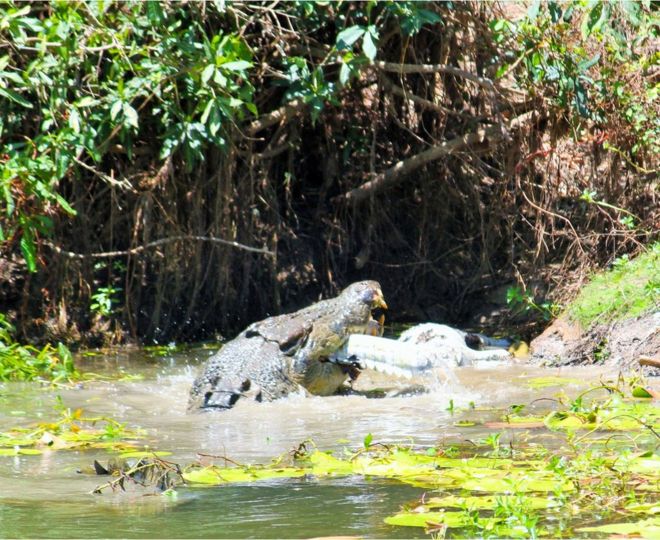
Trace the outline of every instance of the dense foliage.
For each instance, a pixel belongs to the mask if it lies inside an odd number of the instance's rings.
[[[398,297],[398,311],[406,318],[458,318],[471,309],[470,298],[501,282],[526,278],[548,262],[563,262],[566,268],[604,260],[648,241],[658,211],[652,203],[658,141],[656,19],[650,3],[534,2],[526,16],[501,10],[496,4],[392,2],[175,3],[173,2],[7,2],[0,7],[0,137],[3,276],[10,285],[0,292],[1,309],[25,320],[36,319],[32,332],[69,339],[116,333],[156,339],[204,337],[217,330],[233,331],[248,321],[364,276],[379,279]],[[571,136],[579,145],[561,147]]]

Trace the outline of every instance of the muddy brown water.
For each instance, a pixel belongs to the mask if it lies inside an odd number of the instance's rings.
[[[266,462],[310,439],[321,449],[359,448],[369,432],[374,442],[428,445],[478,439],[486,434],[482,427],[456,427],[454,422],[467,418],[481,420],[499,419],[502,409],[513,403],[526,404],[543,397],[552,397],[562,390],[573,394],[605,374],[591,368],[545,369],[518,363],[459,368],[450,376],[434,372],[412,381],[364,372],[355,387],[364,390],[379,388],[402,393],[411,386],[422,385],[430,389],[426,393],[376,399],[359,395],[305,398],[297,396],[267,404],[247,404],[223,413],[188,414],[185,409],[188,389],[201,361],[211,352],[200,350],[155,359],[138,352],[78,360],[82,371],[141,373],[142,381],[88,382],[77,388],[52,388],[33,383],[6,383],[0,385],[0,431],[38,421],[55,421],[58,395],[66,407],[83,409],[85,417],[106,416],[146,431],[148,447],[173,453],[166,459],[185,465],[198,459],[200,453],[228,457],[240,463]],[[83,538],[303,538],[318,536],[359,535],[370,537],[400,537],[423,536],[422,530],[394,528],[383,523],[383,518],[421,495],[419,489],[389,481],[360,478],[285,480],[247,485],[229,485],[207,488],[180,487],[176,498],[129,493],[89,494],[105,478],[77,472],[88,469],[95,458],[105,464],[111,455],[101,450],[61,451],[34,456],[0,456],[0,537]],[[525,383],[531,378],[551,375],[579,379],[585,383],[533,390]]]

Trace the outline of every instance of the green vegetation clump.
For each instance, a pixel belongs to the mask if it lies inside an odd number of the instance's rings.
[[[583,289],[569,308],[569,316],[586,328],[595,323],[605,323],[638,316],[660,307],[660,243],[655,243],[645,252],[632,260],[625,256],[616,259],[608,271],[595,275]]]
[[[47,379],[55,382],[77,378],[78,374],[74,366],[72,354],[64,344],[60,343],[55,346],[48,344],[41,348],[30,345],[23,345],[15,341],[13,337],[15,330],[4,314],[0,313],[0,382],[7,381],[31,381],[39,379]]]
[[[37,455],[47,451],[63,450],[106,449],[110,451],[121,452],[120,457],[124,458],[135,457],[142,457],[143,452],[136,452],[136,439],[142,439],[144,434],[137,430],[130,430],[126,425],[108,417],[85,417],[82,409],[73,410],[64,405],[59,396],[55,408],[59,416],[54,422],[41,422],[25,427],[13,427],[0,432],[0,456]],[[161,453],[148,452],[149,455],[165,454]]]

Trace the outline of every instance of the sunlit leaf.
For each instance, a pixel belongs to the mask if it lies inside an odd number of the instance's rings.
[[[110,112],[110,116],[112,120],[116,120],[117,117],[121,111],[123,107],[123,102],[119,100],[116,100],[111,107]]]
[[[33,105],[26,99],[17,92],[8,88],[4,88],[0,87],[0,96],[3,96],[16,103],[26,108],[31,109],[33,108]]]
[[[550,492],[555,493],[575,490],[575,486],[569,482],[561,482],[551,479],[528,477],[524,477],[519,479],[490,477],[484,477],[486,478],[470,479],[460,483],[461,488],[473,491],[481,492],[504,493]]]
[[[156,456],[157,457],[164,457],[172,455],[172,452],[164,451],[133,451],[129,452],[124,452],[117,456],[121,459],[135,458],[152,457]]]
[[[56,193],[54,195],[60,207],[65,210],[68,214],[73,216],[77,215],[77,211],[71,207],[69,203],[60,194]]]
[[[201,74],[200,78],[202,83],[205,84],[212,78],[214,74],[216,69],[215,65],[211,64],[208,64],[204,69]]]
[[[524,384],[530,388],[537,389],[548,387],[557,386],[561,386],[573,384],[580,384],[584,382],[577,379],[564,377],[554,376],[547,376],[543,377],[538,377],[527,379]]]
[[[123,111],[126,124],[133,127],[138,128],[138,115],[136,110],[128,103],[123,103]]]
[[[354,25],[343,30],[337,35],[336,41],[337,49],[340,50],[349,49],[367,30],[363,27],[358,25]]]
[[[365,32],[362,44],[362,49],[366,57],[371,61],[375,60],[377,53],[377,48],[375,43],[375,39],[371,32]]]
[[[660,514],[660,502],[656,502],[654,503],[633,503],[626,505],[625,509],[630,512],[635,513],[639,513],[643,514],[650,515]]]
[[[369,448],[373,440],[373,435],[370,433],[368,433],[365,437],[363,443],[365,448]]]
[[[463,497],[452,495],[442,497],[433,497],[425,499],[424,506],[430,508],[442,508],[447,507],[485,509],[493,509],[496,505],[499,499],[500,503],[515,502],[528,508],[537,509],[544,509],[559,506],[559,502],[549,497],[527,496],[522,497],[518,496],[493,495],[485,496],[471,496]]]
[[[303,469],[286,467],[277,469],[273,468],[225,468],[212,466],[201,469],[194,469],[183,473],[184,479],[191,483],[207,484],[218,485],[228,483],[250,483],[259,481],[276,479],[281,478],[292,478],[304,476],[307,472]]]
[[[595,532],[607,534],[618,535],[635,536],[648,539],[655,539],[660,538],[660,518],[655,517],[644,520],[630,523],[614,523],[603,525],[584,527],[578,528],[577,531],[582,532]]]
[[[465,527],[469,523],[467,514],[461,512],[403,512],[392,516],[386,517],[384,521],[387,524],[396,526],[415,527],[427,528],[427,527],[438,524],[443,524],[450,528],[456,528]]]
[[[653,396],[647,389],[643,387],[638,386],[633,388],[632,393],[633,397],[638,398],[653,398]]]
[[[252,67],[253,63],[246,61],[240,60],[238,61],[233,61],[224,63],[220,65],[221,68],[229,71],[233,71],[240,72]]]
[[[312,466],[311,472],[316,475],[322,476],[327,475],[348,475],[353,473],[353,468],[351,463],[337,458],[325,452],[316,451],[310,455],[308,459]]]
[[[24,233],[20,241],[20,245],[21,251],[25,260],[27,264],[28,270],[33,273],[37,271],[37,260],[36,247],[32,239],[31,234],[28,234],[28,230],[24,230]]]

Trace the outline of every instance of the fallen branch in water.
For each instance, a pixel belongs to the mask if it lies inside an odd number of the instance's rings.
[[[110,258],[123,256],[136,255],[148,249],[178,241],[202,241],[216,243],[233,247],[247,251],[272,256],[276,254],[265,248],[257,248],[245,245],[235,241],[231,241],[215,237],[185,235],[177,236],[160,239],[131,249],[119,251],[101,252],[86,254],[77,253],[65,250],[49,242],[42,242],[59,255],[72,259],[106,258]]]

